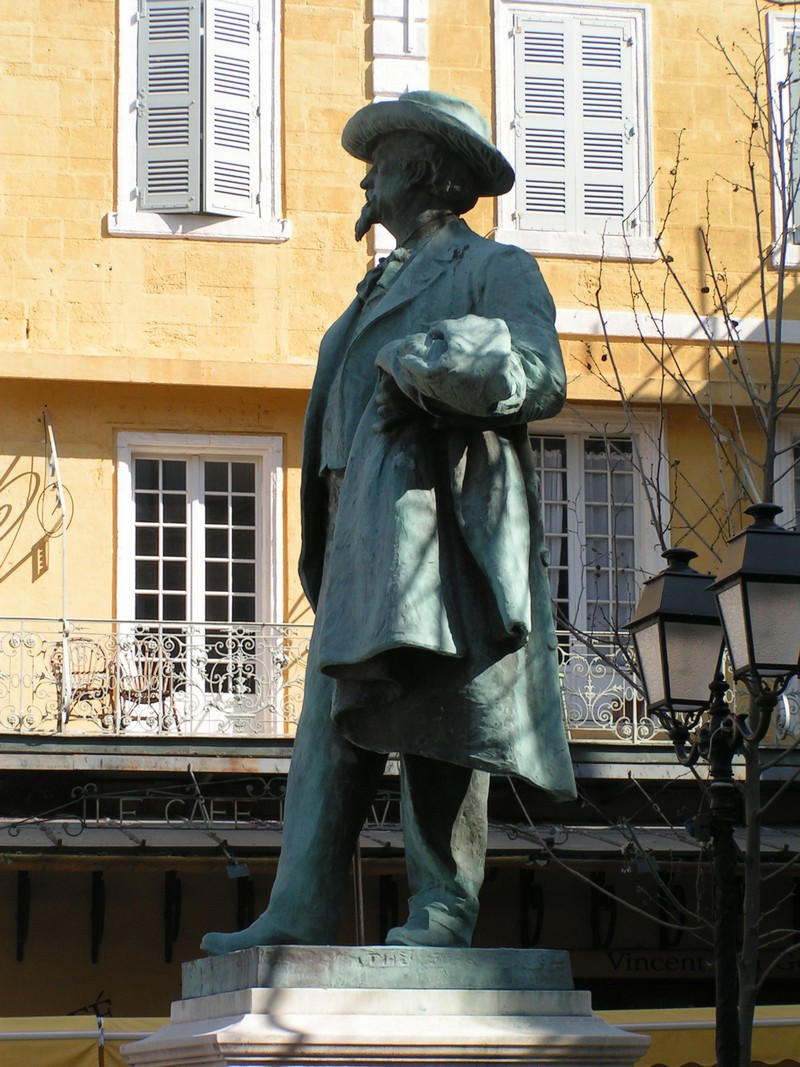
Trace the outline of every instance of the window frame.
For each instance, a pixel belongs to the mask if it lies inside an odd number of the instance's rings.
[[[635,51],[632,70],[633,96],[636,102],[635,121],[638,133],[636,153],[637,166],[633,181],[632,201],[638,206],[639,234],[616,235],[522,228],[516,224],[516,202],[514,190],[497,199],[497,220],[496,239],[538,254],[559,257],[654,261],[657,257],[653,226],[654,211],[652,190],[653,158],[652,154],[649,26],[648,9],[642,5],[620,5],[530,0],[494,0],[495,16],[495,114],[497,146],[512,162],[515,157],[514,29],[516,16],[551,15],[555,17],[626,22],[631,25]]]
[[[797,416],[784,416],[779,425],[776,436],[776,445],[778,452],[775,464],[775,503],[783,507],[783,512],[777,516],[776,523],[789,528],[798,528],[796,517],[800,509],[800,500],[796,491],[797,479],[793,474],[795,463],[792,450],[800,444],[800,415]]]
[[[282,623],[284,611],[283,580],[283,438],[278,435],[233,435],[120,432],[117,437],[117,552],[116,585],[117,619],[126,622],[135,622],[135,506],[133,488],[133,464],[135,459],[144,456],[182,459],[197,458],[254,459],[257,463],[257,501],[256,530],[262,532],[257,541],[257,584],[256,609],[257,623]],[[196,547],[193,543],[190,550],[192,556]],[[203,622],[196,618],[187,622]]]
[[[657,473],[659,499],[663,506],[669,498],[668,459],[661,421],[656,413],[634,413],[635,425],[633,430],[619,410],[574,408],[548,420],[530,423],[527,430],[530,436],[567,437],[567,462],[579,452],[583,440],[598,437],[633,439],[644,468]],[[652,533],[652,518],[638,471],[634,462],[634,537],[636,598],[640,595],[643,582],[663,568],[663,560],[657,538]],[[581,548],[586,539],[584,521],[573,508],[567,513],[568,563],[571,613],[578,609],[570,623],[580,632],[589,632],[585,626],[586,598],[582,574],[585,562]],[[581,466],[578,475],[582,492],[583,471]],[[578,552],[570,551],[572,544],[578,548]]]
[[[785,233],[778,222],[783,214],[780,191],[774,178],[785,168],[790,171],[793,153],[791,139],[787,143],[777,136],[777,121],[785,106],[789,106],[786,94],[787,80],[790,70],[786,59],[788,39],[794,32],[800,45],[800,17],[771,11],[767,19],[767,61],[769,85],[770,123],[773,177],[771,182],[773,247],[772,260],[774,266],[779,267],[783,259],[787,268],[800,268],[800,195],[797,200]],[[796,160],[800,159],[800,145],[794,154]]]
[[[261,48],[260,52],[261,110],[259,216],[226,216],[184,212],[161,212],[139,209],[137,205],[137,108],[138,0],[118,0],[118,91],[117,110],[115,208],[106,215],[107,230],[110,236],[153,237],[232,241],[283,242],[290,236],[289,222],[281,217],[281,99],[280,95],[281,7],[279,0],[260,0]]]

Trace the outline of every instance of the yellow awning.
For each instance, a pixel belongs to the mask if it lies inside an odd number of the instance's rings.
[[[668,1067],[684,1067],[687,1063],[709,1067],[716,1063],[714,1013],[714,1008],[691,1009],[676,1009],[597,1012],[609,1023],[649,1035],[651,1039],[650,1049],[638,1062],[637,1067],[654,1067],[659,1064]],[[752,1044],[752,1062],[773,1065],[787,1061],[800,1063],[800,1004],[757,1007]]]
[[[95,1019],[89,1016],[66,1017],[28,1017],[0,1019],[0,1067],[96,1067],[100,1064],[98,1030]],[[714,1049],[714,1010],[709,1008],[629,1011],[603,1011],[598,1013],[610,1023],[651,1036],[651,1046],[636,1067],[683,1067],[688,1064],[712,1067],[716,1060]],[[787,1062],[800,1064],[800,1005],[764,1006],[756,1010],[752,1062],[771,1065]],[[157,1030],[168,1022],[167,1018],[110,1018],[103,1019],[105,1067],[127,1067],[119,1051],[120,1045]]]
[[[98,1067],[102,1061],[99,1053],[100,1037],[96,1019],[91,1016],[37,1017],[0,1018],[0,1067]],[[103,1018],[104,1067],[127,1067],[119,1051],[120,1045],[158,1029],[168,1021],[164,1018]]]

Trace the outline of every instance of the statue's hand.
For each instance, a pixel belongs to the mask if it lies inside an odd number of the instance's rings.
[[[392,376],[380,369],[378,384],[374,394],[379,420],[373,426],[374,432],[385,433],[399,424],[407,421],[413,415],[419,415],[419,408],[400,389]]]
[[[444,406],[447,410],[480,416],[489,416],[511,401],[511,407],[518,406],[514,378],[515,366],[508,327],[504,320],[468,315],[456,320],[442,320],[431,325],[427,333],[411,335],[399,343],[392,371],[403,391],[414,391]]]

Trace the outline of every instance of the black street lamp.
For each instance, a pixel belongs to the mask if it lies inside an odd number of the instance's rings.
[[[633,638],[649,711],[656,714],[672,740],[680,763],[693,766],[701,757],[708,763],[710,784],[710,824],[714,889],[714,923],[717,1067],[740,1067],[737,952],[738,905],[735,881],[737,859],[734,832],[740,806],[732,771],[733,757],[746,744],[756,745],[766,735],[777,700],[797,671],[800,660],[800,532],[785,531],[773,522],[780,507],[761,503],[748,509],[754,524],[730,540],[716,582],[688,566],[697,553],[682,548],[665,551],[668,567],[647,582],[628,628]],[[735,713],[726,699],[728,688],[721,671],[723,630],[734,680],[745,683],[753,700],[748,714]]]

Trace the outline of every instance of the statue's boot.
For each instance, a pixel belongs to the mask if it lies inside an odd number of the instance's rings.
[[[431,947],[470,947],[474,917],[450,914],[446,906],[440,903],[433,903],[422,907],[417,906],[405,925],[390,929],[386,937],[386,945],[392,945]]]
[[[483,881],[487,840],[487,806],[490,777],[488,773],[417,756],[405,756],[402,760],[402,799],[404,838],[409,885],[412,891],[409,903],[409,918],[403,926],[391,929],[386,936],[386,944],[435,947],[469,947],[478,913],[478,894]]]
[[[345,740],[334,727],[330,718],[333,681],[316,671],[313,647],[309,654],[305,697],[287,782],[282,847],[275,881],[267,910],[245,929],[234,933],[209,933],[202,939],[202,948],[212,956],[263,945],[310,944],[328,945],[336,942],[342,904],[348,885],[351,860],[358,837],[383,774],[387,756],[358,748]]]

